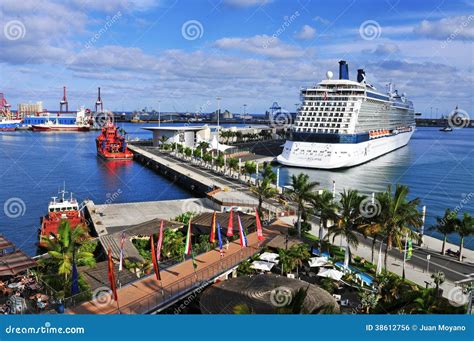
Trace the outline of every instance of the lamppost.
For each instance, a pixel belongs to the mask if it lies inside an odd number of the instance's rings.
[[[159,127],[161,126],[161,117],[160,106],[160,102],[162,101],[158,100],[158,113]]]
[[[220,103],[221,97],[216,97],[217,103],[217,138],[217,152],[219,156],[219,146],[220,128],[219,120],[220,118]]]

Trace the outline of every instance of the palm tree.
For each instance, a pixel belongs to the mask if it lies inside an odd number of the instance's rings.
[[[210,146],[210,144],[208,142],[202,141],[198,143],[198,147],[199,149],[203,149],[203,151],[207,151],[207,150]]]
[[[301,173],[297,175],[292,175],[291,180],[292,180],[291,184],[292,188],[290,192],[290,196],[293,201],[297,203],[297,223],[298,237],[301,237],[301,220],[302,216],[307,204],[314,200],[315,195],[314,192],[315,189],[318,184],[317,182],[311,182],[307,174]]]
[[[337,216],[338,206],[333,197],[332,193],[324,189],[321,193],[317,193],[314,198],[311,202],[315,212],[319,215],[320,219],[320,223],[319,236],[321,242],[323,235],[323,229],[328,229],[328,220],[336,221]]]
[[[184,237],[181,232],[169,229],[165,229],[163,235],[162,252],[165,257],[170,258],[180,257],[183,253],[184,249]]]
[[[447,240],[448,235],[456,231],[460,222],[457,216],[457,213],[453,212],[450,209],[446,209],[445,213],[443,217],[437,217],[436,219],[437,223],[429,229],[435,230],[443,235],[443,241],[441,253],[443,256],[445,253],[445,248]]]
[[[294,260],[295,265],[298,273],[298,269],[303,266],[304,261],[308,261],[311,256],[309,252],[306,244],[298,244],[291,247],[290,247],[289,251]]]
[[[473,234],[474,234],[474,217],[467,213],[463,213],[463,219],[459,221],[459,223],[457,226],[456,232],[458,233],[460,237],[459,252],[459,261],[462,261],[462,256],[464,241],[465,237],[467,237]]]
[[[252,192],[257,195],[258,199],[258,211],[261,215],[262,211],[262,207],[264,199],[269,199],[275,197],[275,195],[279,192],[272,185],[269,179],[264,179],[262,180],[258,180],[255,186],[252,186],[251,189]]]
[[[165,136],[161,136],[159,139],[159,143],[160,147],[161,147],[166,144],[167,140],[168,142],[169,137]]]
[[[407,186],[397,184],[394,194],[390,185],[388,186],[387,191],[377,194],[376,199],[380,204],[381,209],[379,214],[376,218],[377,222],[380,226],[381,233],[384,237],[386,245],[384,256],[384,265],[387,269],[388,252],[392,247],[394,243],[401,249],[402,245],[401,241],[407,235],[412,238],[418,238],[418,235],[412,230],[419,228],[422,224],[422,220],[421,215],[417,208],[420,202],[419,197],[409,201],[407,198],[409,191]]]
[[[267,179],[271,181],[271,183],[276,183],[277,177],[276,173],[274,172],[272,167],[270,163],[266,163],[260,173],[262,178],[263,179]]]
[[[413,313],[420,314],[424,314],[435,313],[437,310],[439,305],[439,301],[435,294],[433,296],[433,289],[422,289],[421,296],[417,297],[414,301],[414,305],[411,311]]]
[[[279,263],[281,267],[282,274],[286,274],[291,273],[296,266],[296,261],[294,256],[294,252],[290,249],[286,250],[287,249],[280,249],[278,250],[279,258]]]
[[[244,165],[244,169],[245,173],[249,175],[250,176],[255,173],[256,173],[256,163],[251,161],[246,161]]]
[[[439,296],[440,293],[439,288],[441,284],[445,282],[445,275],[443,272],[439,271],[432,274],[431,277],[432,278],[435,285],[437,295]]]
[[[237,158],[229,158],[228,161],[229,168],[231,171],[231,176],[233,171],[239,170],[238,169],[239,162]]]
[[[89,252],[81,251],[80,248],[88,239],[89,235],[87,230],[84,226],[80,225],[72,229],[68,220],[63,220],[59,225],[57,234],[51,233],[51,238],[47,237],[42,238],[48,253],[51,257],[52,262],[57,270],[57,274],[64,277],[64,281],[66,284],[71,273],[73,268],[73,261],[77,264],[91,266],[95,265],[95,261],[93,253]]]
[[[359,243],[355,231],[358,229],[362,222],[363,218],[360,211],[360,207],[361,203],[364,199],[364,197],[360,195],[357,190],[345,190],[341,194],[340,203],[340,210],[338,214],[336,224],[328,228],[328,239],[331,235],[333,244],[336,237],[340,237],[346,240],[349,256],[351,255],[350,246],[357,248]]]

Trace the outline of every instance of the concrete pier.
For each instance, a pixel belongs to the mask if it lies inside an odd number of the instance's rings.
[[[153,150],[149,151],[136,145],[128,147],[134,152],[134,159],[173,181],[198,196],[205,197],[211,200],[213,204],[212,208],[218,211],[222,211],[231,207],[238,206],[245,212],[251,212],[258,204],[258,198],[251,192],[248,184],[242,183],[236,180],[214,172],[208,169],[203,169],[193,164],[189,161],[185,161],[174,158],[170,155]],[[288,210],[275,200],[270,201],[265,200],[262,207],[278,216],[287,215]]]

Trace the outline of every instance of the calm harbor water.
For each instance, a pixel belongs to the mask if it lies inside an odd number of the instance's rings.
[[[57,195],[58,188],[65,182],[67,191],[72,191],[79,200],[90,199],[97,203],[112,202],[134,202],[186,198],[192,196],[166,179],[134,162],[117,163],[106,162],[96,157],[95,138],[98,132],[78,133],[38,133],[19,131],[0,133],[0,150],[2,185],[0,189],[0,232],[30,254],[34,254],[40,217],[45,214],[50,197]],[[313,179],[321,183],[322,187],[331,188],[333,179],[339,192],[344,188],[356,188],[365,193],[382,190],[389,184],[402,183],[410,186],[412,197],[419,196],[428,209],[427,226],[433,222],[436,215],[441,215],[446,207],[455,209],[469,193],[474,192],[474,129],[463,129],[450,133],[443,133],[434,128],[419,128],[408,146],[358,167],[340,171],[324,171],[282,167],[280,173],[281,183],[287,183],[290,175],[304,171]],[[156,126],[156,124],[136,124],[122,123],[122,127],[133,137],[150,138],[152,133],[140,129],[146,126]],[[7,202],[23,202],[24,206],[15,206],[20,210],[6,214],[5,209]],[[474,196],[461,210],[474,214]],[[465,242],[469,248],[474,248],[473,237]],[[452,236],[451,241],[457,242],[456,236]]]
[[[71,191],[78,200],[91,199],[96,203],[115,202],[113,203],[147,201],[188,198],[191,194],[136,162],[130,161],[116,163],[104,161],[96,156],[95,141],[98,132],[39,132],[18,131],[0,133],[0,152],[2,185],[0,189],[0,232],[32,256],[36,252],[37,232],[41,216],[47,213],[48,203],[52,196],[57,196],[58,188],[66,184],[66,190]],[[143,124],[121,124],[132,137],[148,138],[152,134],[141,129]],[[19,217],[8,217],[5,213],[5,205],[9,199],[13,210],[13,203],[23,201],[25,206],[15,206],[20,210],[13,213]]]

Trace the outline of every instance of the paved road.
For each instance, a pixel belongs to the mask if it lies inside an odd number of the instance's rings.
[[[444,256],[436,252],[414,246],[412,257],[407,263],[407,267],[415,266],[431,273],[439,271],[443,271],[447,279],[453,282],[474,276],[474,265],[469,263],[461,263],[457,261],[452,257],[448,256]],[[389,255],[402,261],[403,259],[403,252],[397,248],[394,248],[389,251]],[[365,238],[360,234],[358,238],[361,245],[371,248],[372,244],[372,238]],[[377,257],[380,246],[380,242],[377,241],[375,251],[375,264],[377,261]],[[431,256],[429,263],[429,270],[428,266],[427,255]]]

